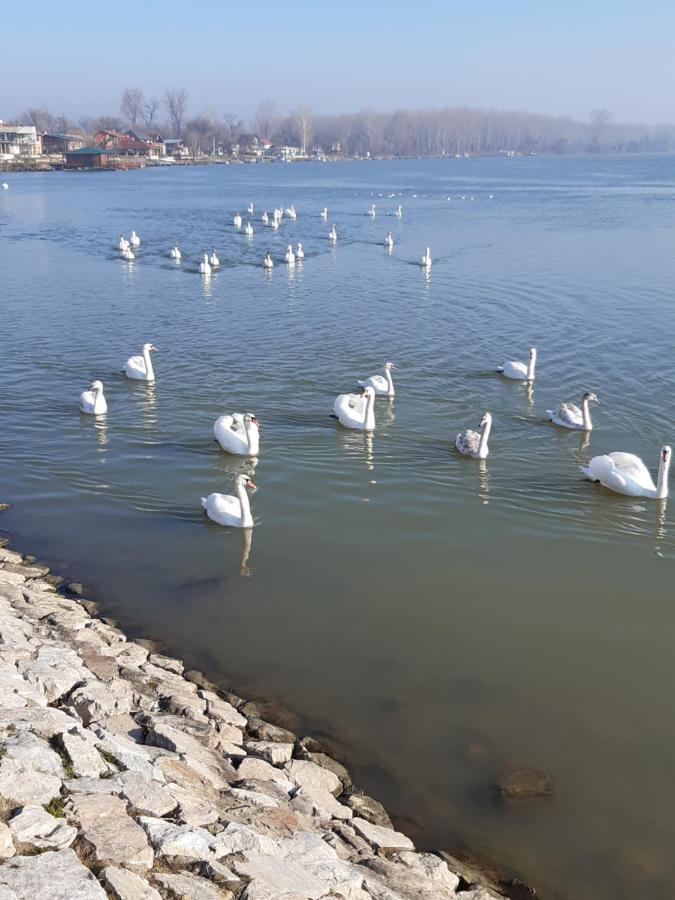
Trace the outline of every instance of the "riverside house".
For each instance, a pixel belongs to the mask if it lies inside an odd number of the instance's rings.
[[[34,125],[27,125],[9,124],[0,119],[0,159],[11,160],[17,158],[29,158],[41,155],[42,151],[41,138]]]

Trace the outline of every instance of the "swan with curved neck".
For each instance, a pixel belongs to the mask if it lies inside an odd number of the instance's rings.
[[[252,224],[249,222],[247,222],[244,230],[246,235],[250,237],[254,234],[254,230]]]
[[[562,402],[553,410],[546,410],[550,421],[559,426],[574,430],[591,431],[593,427],[591,419],[589,406],[590,402],[600,403],[597,397],[593,392],[585,392],[582,397],[581,408],[572,403]]]
[[[362,394],[343,394],[338,396],[334,403],[334,414],[343,426],[350,429],[366,431],[374,431],[376,426],[374,412],[375,390],[369,386],[364,388]]]
[[[150,343],[145,343],[142,348],[142,354],[130,357],[126,362],[124,370],[127,377],[133,379],[154,382],[155,376],[150,354],[158,350]]]
[[[305,255],[303,250],[302,243],[297,243],[295,254],[297,260],[303,260]]]
[[[668,497],[668,478],[672,452],[670,446],[666,445],[661,448],[657,481],[655,485],[648,469],[638,456],[622,452],[614,452],[592,458],[586,467],[580,467],[581,472],[591,481],[598,482],[610,490],[629,496],[640,496],[660,500]]]
[[[201,498],[201,505],[210,519],[220,525],[243,528],[249,528],[254,526],[247,490],[254,490],[256,486],[250,477],[245,474],[239,474],[235,480],[236,496],[214,493]]]
[[[423,268],[430,268],[432,264],[432,261],[430,253],[430,249],[428,246],[422,259],[422,264]]]
[[[202,262],[200,263],[199,270],[200,274],[207,275],[211,274],[211,266],[209,262],[208,255],[204,252]]]
[[[139,247],[141,243],[140,239],[134,230],[132,230],[129,241],[130,245],[135,248]]]
[[[269,221],[269,216],[266,210],[265,210],[262,215],[261,220],[264,225],[267,225]]]
[[[288,245],[285,256],[285,262],[289,265],[295,265],[295,256],[293,250],[292,245]]]
[[[269,269],[273,268],[274,264],[273,260],[269,251],[268,251],[265,256],[263,260],[263,264],[262,264],[264,268]]]
[[[537,356],[537,352],[536,348],[531,348],[529,352],[529,360],[528,364],[518,361],[507,360],[495,370],[508,379],[531,382],[535,380],[535,368]]]
[[[129,243],[127,239],[122,235],[120,235],[118,246],[119,251],[121,252],[129,248]]]
[[[330,242],[336,242],[337,240],[337,233],[335,225],[333,224],[329,233],[328,237]]]
[[[393,248],[394,244],[393,236],[392,236],[391,232],[388,232],[384,242],[386,247],[389,249]]]
[[[455,444],[458,451],[464,455],[470,456],[479,459],[483,459],[487,458],[489,451],[488,442],[492,425],[492,415],[488,412],[484,412],[479,424],[481,431],[467,430],[457,434]]]
[[[135,255],[133,251],[128,244],[120,253],[122,258],[127,261],[131,261],[135,260]]]
[[[399,205],[396,210],[394,214],[397,218],[401,219],[402,217],[402,209],[401,205]]]
[[[242,217],[238,212],[233,218],[233,224],[236,229],[240,229],[242,226]]]
[[[214,248],[211,255],[208,259],[209,264],[213,268],[219,267],[220,263],[219,259]]]
[[[254,206],[252,202],[248,205],[247,212],[249,215],[253,215],[254,210]]]
[[[249,413],[237,413],[230,415],[224,415],[217,418],[214,424],[214,435],[223,450],[234,455],[255,457],[259,454],[259,423],[256,417]]]
[[[373,218],[376,216],[376,208],[374,204],[371,204],[368,214],[370,216]]]
[[[373,389],[376,395],[380,396],[395,397],[395,390],[391,370],[397,367],[391,361],[384,364],[384,375],[377,374],[358,382],[363,388],[370,387]]]
[[[181,261],[182,255],[180,250],[176,244],[170,251],[170,257],[177,261]]]
[[[326,221],[328,216],[328,208],[324,207],[320,215],[323,220]]]
[[[94,415],[104,415],[107,411],[107,403],[103,391],[103,384],[98,379],[91,383],[91,390],[82,392],[79,399],[79,404],[80,410],[84,413]]]

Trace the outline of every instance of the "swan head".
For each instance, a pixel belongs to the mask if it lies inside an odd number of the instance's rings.
[[[362,388],[362,396],[369,398],[374,398],[375,394],[374,388],[370,386],[365,386],[367,387]]]
[[[248,474],[242,473],[237,476],[235,484],[239,487],[241,485],[245,487],[250,490],[256,490],[256,486],[251,477]]]
[[[599,403],[599,400],[594,392],[585,392],[582,399],[584,401]]]
[[[663,445],[661,452],[661,458],[664,464],[669,463],[671,456],[672,451],[670,445]]]
[[[384,369],[388,371],[392,369],[396,369],[398,367],[392,362],[386,362],[384,368]]]
[[[158,348],[157,348],[153,345],[150,343],[145,343],[142,348],[144,352],[158,352]]]
[[[243,421],[246,428],[249,428],[252,424],[257,427],[259,426],[259,422],[256,416],[249,413],[245,413],[243,417]]]
[[[535,347],[531,348],[529,352],[529,356],[530,360],[536,360],[537,355],[537,351]]]
[[[482,416],[480,422],[480,427],[484,427],[490,425],[492,421],[492,417],[489,412],[485,411]]]
[[[101,381],[100,380],[96,380],[92,382],[91,387],[92,391],[97,392],[103,392],[103,385]]]

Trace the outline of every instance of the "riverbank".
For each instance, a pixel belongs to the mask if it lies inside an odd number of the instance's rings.
[[[262,720],[255,705],[218,688],[197,671],[185,672],[181,662],[156,652],[149,641],[130,641],[113,623],[97,617],[95,602],[57,592],[60,579],[30,557],[25,557],[0,545],[0,887],[3,897],[100,898],[240,898],[246,900],[341,898],[345,900],[488,899],[503,896],[452,871],[439,855],[417,852],[410,838],[395,830],[383,806],[355,789],[346,769],[313,740]]]

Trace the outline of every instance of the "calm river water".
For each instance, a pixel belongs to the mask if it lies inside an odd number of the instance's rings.
[[[577,466],[592,454],[619,449],[637,453],[655,470],[662,442],[674,443],[675,181],[672,157],[493,159],[161,169],[125,173],[12,175],[0,199],[0,308],[3,348],[0,360],[0,497],[14,503],[0,523],[26,552],[34,552],[86,583],[108,613],[246,694],[275,695],[302,716],[308,730],[331,737],[352,764],[359,783],[389,805],[421,843],[436,847],[465,845],[509,865],[539,887],[543,897],[576,900],[672,897],[675,890],[673,763],[675,507],[617,496],[582,481]],[[200,495],[230,488],[239,465],[213,442],[212,425],[218,413],[250,409],[263,423],[252,538],[208,523],[199,506]],[[346,432],[329,417],[334,397],[389,360],[399,364],[395,402],[377,401],[375,436]],[[555,775],[557,794],[550,802],[515,812],[501,809],[491,790],[496,771],[510,763],[539,767]],[[578,400],[585,389],[600,396],[590,443],[547,424],[544,410],[559,399]],[[458,457],[451,444],[458,429],[476,425],[485,408],[495,417],[488,464]],[[155,388],[123,379],[120,366],[146,340],[158,346]],[[534,391],[492,374],[503,357],[524,359],[530,346],[539,348]],[[79,415],[76,398],[94,377],[105,382],[110,412],[103,422]],[[258,222],[262,209],[294,203],[299,215],[274,234]],[[134,227],[143,241],[135,264],[117,258],[116,238]],[[254,237],[233,233],[232,215],[254,202]],[[196,272],[200,255],[215,247],[223,267],[207,281]],[[305,263],[290,272],[280,260],[289,241],[305,246]],[[332,248],[319,213],[325,205],[340,237]],[[428,279],[418,263],[427,244],[435,261]],[[268,247],[278,261],[270,274],[259,265]],[[184,250],[181,266],[166,257],[174,241]],[[390,256],[381,245],[389,229],[397,242]]]

